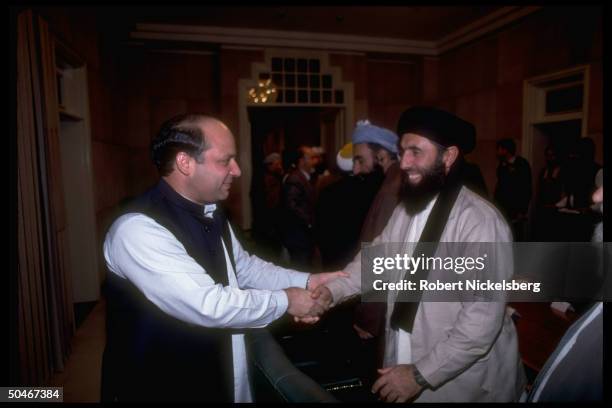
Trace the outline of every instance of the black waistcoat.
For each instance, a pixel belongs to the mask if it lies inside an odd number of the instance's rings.
[[[114,400],[125,401],[174,401],[233,402],[233,366],[231,337],[232,331],[225,329],[207,328],[186,323],[167,314],[147,299],[133,284],[109,271],[105,291],[107,302],[107,344],[104,354],[102,374],[102,401]],[[139,212],[147,215],[166,228],[182,243],[191,257],[202,266],[215,282],[228,286],[227,269],[221,242],[222,236],[234,265],[228,223],[220,209],[216,210],[212,219],[203,217],[203,207],[187,200],[175,192],[165,181],[161,180],[157,185],[130,204],[125,212]]]

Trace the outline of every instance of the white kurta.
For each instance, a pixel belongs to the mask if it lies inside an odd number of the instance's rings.
[[[104,243],[104,254],[108,269],[119,276],[127,279],[139,288],[147,298],[162,310],[172,316],[186,322],[206,327],[227,328],[255,328],[264,327],[284,314],[288,306],[288,299],[283,289],[290,287],[305,287],[308,274],[279,267],[246,253],[230,228],[236,272],[232,267],[225,244],[223,243],[227,268],[229,285],[216,284],[203,268],[188,254],[184,247],[170,231],[149,217],[138,213],[130,213],[119,217],[110,228]],[[252,402],[248,375],[244,335],[235,333],[232,337],[234,376],[234,392],[235,402]],[[210,205],[205,208],[205,216],[211,217],[216,206]]]
[[[432,209],[437,200],[437,196],[431,200],[424,210],[413,216],[410,221],[405,240],[407,242],[417,242],[419,241]],[[410,333],[400,328],[398,331],[398,338],[396,350],[397,360],[393,364],[409,364],[413,362],[412,358],[411,335]],[[412,256],[412,253],[406,255]]]

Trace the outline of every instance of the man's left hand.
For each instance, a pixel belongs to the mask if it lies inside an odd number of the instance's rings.
[[[338,271],[334,272],[311,274],[306,290],[312,291],[321,285],[324,285],[329,282],[341,277],[347,277],[350,275],[346,272],[342,271]]]
[[[381,375],[372,387],[372,393],[380,393],[380,398],[386,402],[407,402],[417,395],[421,391],[423,387],[417,384],[413,374],[412,365],[401,364],[396,366],[379,369],[377,370]]]

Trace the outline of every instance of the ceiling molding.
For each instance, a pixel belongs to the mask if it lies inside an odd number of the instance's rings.
[[[396,59],[384,59],[368,58],[367,61],[373,63],[387,63],[398,64],[411,65],[415,65],[418,63],[414,61],[404,61]]]
[[[173,54],[196,55],[206,55],[204,56],[216,55],[216,53],[211,51],[188,50],[174,49],[153,49],[149,51],[153,53]]]
[[[222,44],[220,47],[221,49],[228,50],[249,51],[265,51],[265,48],[257,46],[253,46],[233,45],[226,45]]]
[[[220,44],[224,47],[265,47],[298,48],[350,52],[370,52],[437,56],[483,36],[542,8],[538,6],[522,7],[508,5],[463,27],[437,41],[419,41],[391,38],[290,31],[186,25],[140,23],[136,25],[136,30],[130,33],[130,38],[140,40],[156,40],[209,43]]]
[[[525,7],[510,6],[504,7],[465,26],[446,36],[436,43],[438,54],[444,53],[483,36],[489,33],[513,22],[542,8],[541,6],[533,6]]]
[[[290,48],[302,48],[344,51],[383,52],[406,54],[435,55],[436,50],[434,42],[404,40],[402,39],[314,33],[286,31],[220,27],[153,24],[137,24],[136,30],[130,34],[130,38],[144,40],[168,40],[198,42],[209,42],[227,45],[243,45]]]

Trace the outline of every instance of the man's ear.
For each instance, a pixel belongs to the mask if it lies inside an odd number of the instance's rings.
[[[450,169],[457,159],[459,155],[459,149],[455,146],[449,146],[445,151],[443,157],[443,161],[445,165],[445,169],[447,173],[451,170]]]
[[[192,173],[193,169],[193,158],[184,152],[181,151],[176,154],[175,160],[175,167],[177,171],[186,176],[188,176]]]

